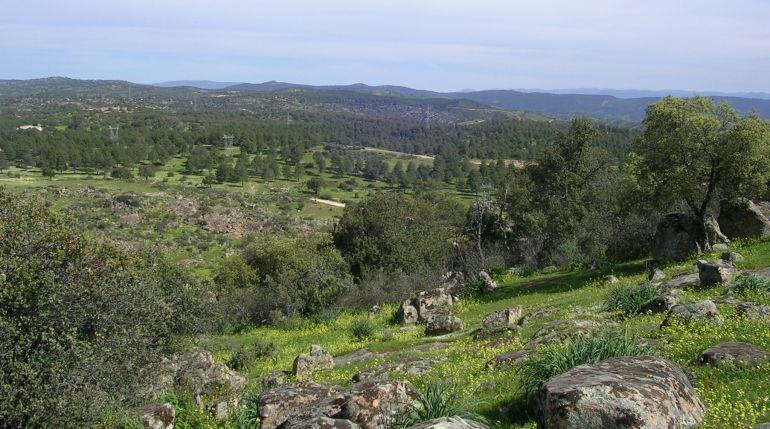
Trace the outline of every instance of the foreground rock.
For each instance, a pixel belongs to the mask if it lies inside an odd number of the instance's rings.
[[[427,322],[430,317],[434,315],[446,315],[450,313],[453,307],[454,301],[452,296],[446,288],[437,288],[432,290],[420,292],[416,295],[401,304],[396,314],[398,321],[403,324],[422,322]]]
[[[720,284],[727,284],[733,281],[737,273],[735,265],[730,262],[722,260],[712,262],[708,262],[704,260],[700,260],[696,262],[699,272],[699,276],[700,286],[706,288]]]
[[[334,366],[334,361],[332,355],[318,345],[312,345],[311,347],[310,354],[301,354],[296,357],[293,363],[293,368],[292,370],[298,381],[302,382],[312,380],[313,375],[315,372],[332,369]]]
[[[725,361],[732,363],[737,363],[749,366],[753,366],[764,362],[770,359],[770,353],[767,352],[752,344],[740,342],[728,342],[719,344],[704,351],[696,359],[696,363],[717,366],[720,362]]]
[[[242,389],[246,384],[246,378],[231,370],[224,365],[217,363],[209,352],[198,348],[194,348],[183,353],[164,358],[158,366],[152,372],[156,375],[148,389],[147,394],[152,397],[158,397],[166,392],[179,388],[192,391],[195,395],[218,396],[230,394]]]
[[[758,205],[749,200],[746,200],[735,203],[722,205],[718,219],[722,232],[732,239],[737,238],[756,238],[770,236],[770,221],[763,213]]]
[[[474,421],[465,419],[459,416],[454,416],[452,417],[443,417],[427,421],[414,426],[411,426],[410,429],[488,429],[488,425]]]
[[[463,323],[461,319],[455,316],[438,314],[430,316],[427,322],[425,330],[425,335],[440,335],[447,334],[463,330]]]
[[[371,380],[358,383],[346,388],[324,386],[317,384],[294,385],[284,386],[269,390],[260,396],[258,406],[262,429],[274,429],[280,427],[299,427],[354,428],[373,429],[384,426],[410,410],[414,403],[417,393],[411,383],[404,381],[379,381]]]
[[[551,379],[542,386],[537,399],[539,428],[572,428],[576,429],[607,428],[668,428],[691,427],[700,423],[704,418],[705,406],[680,368],[665,359],[651,356],[613,358],[597,364],[580,366]]]
[[[137,414],[142,425],[146,429],[173,429],[175,418],[175,410],[172,404],[168,403],[156,404],[144,406],[136,409],[133,411]]]
[[[674,321],[682,323],[688,323],[692,321],[705,321],[717,323],[722,323],[722,319],[718,311],[716,304],[710,300],[704,300],[693,303],[674,306],[669,312],[665,320],[663,321],[662,326],[668,326]]]

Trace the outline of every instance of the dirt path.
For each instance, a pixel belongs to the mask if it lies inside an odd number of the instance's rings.
[[[311,201],[322,204],[324,204],[336,207],[344,208],[347,205],[344,203],[330,200],[315,198],[311,198]]]

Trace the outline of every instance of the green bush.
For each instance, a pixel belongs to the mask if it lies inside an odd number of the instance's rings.
[[[351,336],[357,341],[363,341],[373,337],[375,333],[375,327],[373,323],[368,319],[356,319],[351,326],[350,331]]]
[[[477,414],[469,412],[460,397],[455,386],[442,383],[433,383],[418,392],[417,404],[394,426],[401,428],[411,427],[436,418],[458,416],[468,420],[473,420],[486,423],[485,419]]]
[[[742,277],[730,284],[726,289],[726,293],[748,294],[766,292],[770,292],[770,279],[763,276],[755,275],[750,275],[748,276]]]
[[[121,247],[85,237],[68,228],[68,220],[48,212],[38,201],[11,195],[0,188],[0,335],[0,427],[89,427],[119,406],[113,398],[123,398],[121,405],[137,404],[136,392],[148,381],[140,377],[141,370],[171,351],[177,337],[202,331],[206,326],[206,292],[200,284],[159,256],[128,252]]]
[[[228,363],[228,366],[234,370],[239,371],[247,369],[259,360],[274,357],[277,353],[277,347],[275,343],[258,340],[253,344],[242,347],[233,354]]]
[[[594,337],[575,336],[563,343],[550,346],[540,350],[533,356],[526,360],[518,367],[517,371],[521,385],[521,392],[528,403],[533,399],[542,385],[552,377],[562,374],[579,365],[595,363],[614,357],[644,355],[651,354],[655,351],[651,346],[637,343],[634,338],[623,332],[610,331]]]
[[[649,282],[645,282],[637,285],[628,285],[620,286],[610,292],[605,300],[604,306],[609,311],[620,311],[627,315],[639,314],[644,306],[662,293],[661,288]]]

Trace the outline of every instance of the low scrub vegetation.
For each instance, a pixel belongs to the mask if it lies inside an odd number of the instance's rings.
[[[609,292],[604,304],[605,309],[609,311],[619,311],[628,316],[638,314],[642,312],[643,307],[656,297],[660,295],[662,291],[660,287],[650,282],[644,282],[636,285],[626,285],[620,286]]]

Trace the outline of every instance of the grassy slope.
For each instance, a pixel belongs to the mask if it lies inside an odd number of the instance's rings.
[[[339,367],[318,376],[320,380],[348,383],[356,372],[374,367],[382,360],[392,360],[404,357],[432,357],[442,361],[426,374],[406,377],[419,387],[437,381],[450,381],[455,384],[470,408],[505,426],[535,427],[521,412],[507,420],[500,411],[504,406],[516,411],[518,404],[516,369],[488,369],[485,364],[489,359],[503,352],[516,349],[547,321],[571,316],[586,319],[595,318],[609,287],[603,286],[598,273],[582,271],[527,277],[508,276],[493,294],[480,299],[461,301],[458,314],[465,322],[465,334],[478,327],[482,317],[490,312],[514,305],[522,305],[525,313],[552,306],[558,313],[537,320],[508,345],[492,348],[466,334],[440,341],[447,343],[433,350],[423,351],[408,350],[432,340],[423,336],[422,329],[404,330],[387,322],[395,307],[386,307],[373,317],[363,313],[346,313],[331,321],[319,324],[301,320],[285,328],[260,328],[242,334],[221,336],[202,340],[202,345],[213,351],[219,360],[226,361],[235,349],[258,340],[273,341],[278,347],[278,355],[274,358],[258,362],[245,371],[252,383],[271,370],[289,370],[294,356],[308,350],[311,344],[320,344],[337,357],[365,347],[377,353],[404,349],[405,353]],[[755,369],[692,367],[691,371],[696,377],[696,388],[708,406],[709,411],[704,428],[738,427],[769,418],[770,397],[762,389],[770,380],[770,364]],[[644,315],[624,320],[616,316],[615,321],[637,335],[660,340],[660,354],[685,367],[698,353],[720,342],[732,340],[748,341],[770,351],[770,330],[764,325],[744,321],[733,317],[729,307],[723,307],[727,322],[720,328],[711,325],[675,326],[662,331],[658,328],[664,315]],[[770,265],[770,242],[765,242],[733,247],[747,258],[739,267],[749,269]],[[368,318],[376,325],[378,334],[372,339],[364,342],[353,341],[349,331],[355,320]],[[641,261],[617,266],[615,272],[623,284],[639,283],[644,279],[645,273]],[[709,290],[685,293],[690,300],[701,299],[721,294],[721,286]],[[667,266],[665,271],[670,275],[694,269],[692,262]]]

